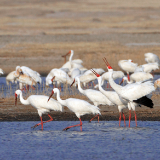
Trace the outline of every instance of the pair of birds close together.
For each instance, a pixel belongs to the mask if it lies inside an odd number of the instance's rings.
[[[38,110],[38,113],[41,119],[41,123],[35,124],[34,128],[40,125],[41,125],[43,131],[43,123],[49,122],[53,120],[51,116],[48,114],[50,118],[50,120],[43,122],[42,119],[42,114],[50,112],[50,110],[61,111],[62,111],[63,107],[61,106],[66,106],[73,112],[74,112],[79,119],[81,123],[73,126],[66,127],[64,130],[66,130],[72,127],[79,126],[82,132],[82,122],[80,117],[83,115],[93,113],[91,114],[95,114],[99,117],[100,113],[101,114],[99,109],[96,105],[92,105],[86,101],[78,99],[73,98],[69,98],[63,101],[60,97],[60,93],[59,89],[55,88],[54,88],[51,93],[50,97],[45,96],[39,95],[33,95],[31,96],[26,100],[23,99],[22,92],[18,89],[15,93],[16,101],[17,99],[17,95],[20,95],[20,100],[22,104],[28,105],[30,104]],[[131,108],[135,110],[135,106],[138,104],[141,104],[151,108],[153,108],[153,103],[151,99],[147,97],[150,94],[155,90],[153,83],[150,81],[148,81],[140,83],[134,83],[129,85],[123,86],[121,86],[115,83],[112,77],[113,73],[113,69],[112,68],[106,60],[107,59],[104,59],[108,69],[110,75],[109,82],[111,86],[115,91],[108,93],[102,89],[101,85],[101,76],[98,74],[93,70],[92,71],[97,77],[99,84],[99,88],[102,93],[110,100],[112,106],[113,105],[118,105],[119,112],[120,111],[121,111],[128,106],[130,112],[129,121],[129,125],[130,127],[131,109]],[[51,96],[55,93],[57,93],[57,98],[58,102],[55,100],[51,98]],[[136,115],[135,113],[135,120],[137,120]],[[121,113],[120,116],[119,120],[121,120]],[[115,100],[118,99],[117,101]]]

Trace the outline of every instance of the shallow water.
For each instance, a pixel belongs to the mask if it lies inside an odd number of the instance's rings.
[[[100,121],[100,123],[95,122],[89,123],[87,121],[83,121],[83,130],[84,131],[80,132],[80,127],[75,127],[66,131],[62,131],[62,129],[70,125],[73,125],[79,123],[78,121],[52,121],[52,122],[44,124],[44,130],[42,131],[40,130],[40,126],[33,130],[31,126],[35,125],[36,122],[0,122],[1,127],[0,130],[0,159],[42,159],[57,159],[61,160],[66,159],[74,159],[83,160],[98,159],[96,160],[105,159],[128,159],[126,160],[134,159],[138,160],[143,159],[159,159],[160,157],[159,151],[160,131],[160,123],[155,121],[156,122],[146,121],[138,121],[138,127],[134,127],[135,125],[133,121],[131,124],[132,128],[124,127],[118,127],[118,121]]]
[[[10,83],[10,84],[8,87],[6,83],[6,78],[4,77],[0,77],[0,97],[5,97],[3,98],[7,97],[14,96],[15,91],[18,89],[19,89],[19,85],[17,84]],[[42,77],[42,84],[37,84],[36,89],[34,91],[32,90],[29,91],[33,93],[34,94],[46,94],[51,93],[52,89],[53,89],[53,85],[51,85],[48,87],[46,87],[45,82],[46,84],[45,79],[47,77]],[[70,87],[70,85],[67,85],[67,89],[65,84],[65,88],[63,84],[61,84],[61,95],[63,96],[65,90],[65,94],[73,95],[74,94],[80,94],[78,90],[74,87]],[[107,81],[105,81],[104,86],[103,86],[105,90],[112,90],[111,88],[107,88]],[[160,78],[160,75],[154,75],[154,77],[153,82],[159,78]],[[115,80],[115,82],[119,84],[120,83],[122,79],[119,79]],[[92,83],[87,87],[91,88],[94,88],[93,83]],[[94,82],[96,84],[98,83],[96,79]],[[158,88],[156,92],[160,93],[159,92],[159,90]]]

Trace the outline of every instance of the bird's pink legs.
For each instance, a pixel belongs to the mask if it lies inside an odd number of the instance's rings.
[[[98,117],[98,124],[99,122],[99,114],[96,115],[96,116],[92,118],[89,122],[91,122],[94,118]]]
[[[124,125],[126,128],[125,116],[123,112],[121,113],[123,113]]]
[[[127,72],[128,81],[130,81],[130,76]]]
[[[67,127],[64,129],[62,130],[67,130],[73,127],[80,126],[80,130],[82,131],[82,123],[81,118],[79,118],[80,122],[80,124],[75,125]]]
[[[121,118],[121,112],[119,112],[119,126],[120,128]],[[126,128],[125,116],[123,112],[122,111],[124,121],[124,125]]]
[[[136,111],[134,111],[135,116],[135,120],[136,126],[137,128],[137,120]]]
[[[119,126],[120,128],[121,118],[121,112],[119,112]]]
[[[47,121],[43,122],[42,117],[40,117],[41,121],[42,122],[35,125],[32,127],[30,128],[35,128],[40,125],[41,125],[42,131],[43,129],[43,123],[45,123],[49,122],[53,120],[53,119],[49,114],[47,115],[51,118]]]
[[[131,110],[129,110],[129,127],[130,127],[131,115]]]

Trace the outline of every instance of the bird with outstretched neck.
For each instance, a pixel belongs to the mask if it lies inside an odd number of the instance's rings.
[[[70,98],[63,100],[60,98],[60,92],[58,88],[54,88],[52,91],[52,92],[48,100],[49,101],[53,94],[56,93],[57,95],[57,99],[60,104],[68,107],[68,109],[75,113],[78,118],[79,118],[80,124],[75,125],[67,127],[64,129],[62,130],[67,130],[73,127],[80,126],[80,130],[82,131],[82,122],[80,117],[86,114],[97,114],[101,115],[101,114],[98,107],[97,107],[93,105],[92,105],[86,101],[84,100],[74,98]]]
[[[51,98],[51,99],[48,103],[47,101],[49,97],[48,96],[40,95],[32,95],[30,96],[25,100],[22,95],[22,91],[20,90],[16,90],[15,93],[15,106],[17,103],[17,96],[21,97],[20,98],[20,102],[25,105],[31,105],[36,109],[37,109],[39,115],[41,120],[41,123],[39,123],[33,126],[32,128],[36,128],[37,126],[41,125],[41,129],[43,130],[43,124],[49,122],[53,120],[53,118],[48,114],[48,115],[50,119],[47,121],[43,122],[42,118],[42,114],[46,113],[49,113],[51,110],[56,111],[61,111],[62,113],[63,108],[61,104],[57,101]]]

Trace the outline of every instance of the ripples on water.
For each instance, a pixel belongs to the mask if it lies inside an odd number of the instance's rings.
[[[145,122],[138,121],[138,127],[133,128],[123,127],[118,127],[118,121],[105,121],[89,123],[86,121],[83,122],[83,130],[84,131],[80,132],[80,127],[76,127],[68,130],[69,131],[62,131],[63,128],[70,125],[76,124],[79,122],[69,121],[53,121],[44,125],[44,130],[42,131],[40,130],[40,126],[33,130],[29,127],[34,126],[35,122],[1,122],[0,135],[0,159],[6,159],[4,160],[13,159],[11,160],[18,159],[44,159],[42,160],[55,159],[61,160],[65,159],[69,160],[72,159],[85,160],[98,159],[96,160],[105,159],[123,159],[127,160],[134,159],[138,160],[145,159],[159,159],[160,157],[159,151],[160,131],[160,123],[156,122],[144,121]]]
[[[118,127],[118,121],[104,121],[89,123],[85,121],[83,123],[83,130],[81,133],[79,127],[72,128],[67,131],[62,131],[65,127],[79,123],[78,121],[52,121],[52,122],[44,124],[44,131],[40,131],[41,125],[34,130],[31,129],[31,126],[35,125],[36,122],[0,122],[0,159],[9,160],[20,160],[39,159],[48,160],[53,159],[64,160],[86,160],[119,159],[123,159],[127,160],[134,159],[138,160],[145,159],[159,159],[160,157],[159,151],[160,131],[160,126],[159,122],[144,121],[144,122],[138,121],[138,127],[133,128],[123,127]],[[7,86],[5,81],[5,77],[0,77],[0,85],[1,97],[13,96],[16,89],[18,89],[18,86],[14,84],[14,85]],[[43,77],[43,84],[36,89],[37,94],[42,93],[51,92],[52,88],[45,88],[45,77]],[[68,88],[68,94],[79,93],[79,91]],[[154,77],[154,81],[159,78],[159,74]],[[134,127],[134,122],[130,125]],[[64,94],[62,89],[61,95]]]

